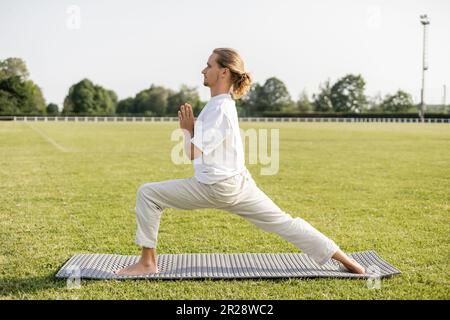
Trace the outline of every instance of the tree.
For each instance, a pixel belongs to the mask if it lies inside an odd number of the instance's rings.
[[[30,76],[25,63],[21,58],[11,57],[1,61],[0,59],[0,80],[14,76],[18,76],[21,80],[25,80]]]
[[[76,113],[89,114],[94,112],[95,108],[95,103],[94,99],[95,91],[94,85],[89,79],[84,79],[69,88],[69,92],[64,101],[64,105],[63,112],[65,114]]]
[[[196,87],[189,87],[185,85],[182,85],[179,91],[171,93],[168,98],[167,103],[167,108],[166,113],[167,115],[176,116],[181,105],[187,102],[191,104],[193,108],[194,115],[198,115],[200,112],[203,105],[202,101],[201,101],[198,93]]]
[[[362,111],[373,112],[382,112],[382,110],[380,109],[382,101],[383,100],[380,92],[377,92],[377,94],[371,97],[368,97],[367,100],[367,107]]]
[[[123,100],[120,100],[117,105],[116,112],[118,114],[128,114],[133,112],[134,103],[134,99],[132,98],[127,98]]]
[[[23,102],[22,109],[24,113],[32,113],[45,114],[46,109],[46,105],[45,100],[43,96],[42,91],[39,86],[37,86],[34,82],[30,80],[25,80],[24,85],[26,92],[27,99]]]
[[[297,102],[297,109],[299,112],[306,113],[312,112],[313,108],[313,106],[309,100],[306,90],[303,90],[299,97],[299,99]]]
[[[152,86],[148,89],[146,89],[139,92],[134,99],[133,112],[134,113],[142,114],[148,116],[162,116],[166,114],[168,102],[168,98],[173,92],[161,86],[150,85]]]
[[[359,75],[348,74],[342,78],[337,81],[331,88],[331,99],[334,111],[339,112],[361,112],[367,103],[364,93],[365,82],[363,78]]]
[[[162,116],[166,114],[168,103],[168,99],[169,95],[173,93],[172,91],[165,88],[161,86],[156,86],[152,85],[149,90],[148,101],[150,106],[150,110],[156,115],[158,116]]]
[[[386,95],[380,106],[381,111],[386,112],[398,113],[403,112],[407,112],[411,108],[413,108],[413,103],[411,95],[399,89],[395,94],[391,95]]]
[[[0,60],[0,114],[34,114],[45,113],[45,100],[43,96],[42,91],[33,81],[28,79],[29,74],[25,62],[19,58],[8,58],[4,60]]]
[[[30,114],[45,113],[45,101],[40,88],[30,80],[22,80],[21,76],[15,75],[17,76],[10,76],[1,80],[0,81],[0,113],[5,114]]]
[[[117,96],[114,91],[105,89],[99,85],[95,85],[88,79],[84,79],[69,88],[69,92],[64,101],[64,106],[63,113],[66,114],[74,113],[79,114],[95,115],[102,114],[114,114],[117,102]]]
[[[259,99],[261,95],[262,87],[258,82],[252,84],[248,93],[239,99],[237,105],[238,114],[241,116],[252,116],[256,115],[258,111]]]
[[[267,79],[259,93],[258,101],[259,101],[258,107],[258,111],[264,112],[265,111],[282,111],[292,106],[293,102],[292,101],[289,93],[284,83],[280,80],[275,77],[270,77],[272,78]]]
[[[115,92],[111,90],[107,90],[99,86],[95,86],[95,94],[94,98],[97,104],[96,109],[97,107],[97,109],[96,113],[103,114],[111,115],[115,114],[115,110],[117,103],[117,96]]]
[[[138,92],[134,98],[129,98],[119,101],[117,108],[117,113],[128,113],[139,114],[147,116],[177,116],[179,108],[183,103],[189,103],[192,105],[194,114],[199,114],[204,103],[200,99],[196,87],[192,88],[185,85],[181,86],[178,92],[166,88],[162,86],[151,85],[150,88]]]
[[[14,101],[14,97],[12,96],[8,93],[1,90],[0,91],[0,115],[10,115],[17,114],[19,113],[18,104],[18,103]]]
[[[331,98],[331,91],[330,82],[328,79],[324,84],[319,86],[319,91],[318,95],[313,94],[313,105],[314,111],[319,112],[329,112],[333,111],[333,104]]]
[[[58,105],[57,105],[53,103],[49,103],[46,108],[46,113],[50,115],[54,115],[59,113]]]
[[[259,83],[253,83],[249,91],[245,96],[241,98],[242,102],[238,105],[244,116],[257,116],[261,115],[266,111],[281,111],[288,112],[295,111],[295,104],[291,99],[290,95],[284,83],[275,77],[271,77],[265,81],[264,85],[261,86]]]
[[[18,76],[13,76],[0,80],[0,114],[16,114],[20,113],[21,104],[26,98],[25,91],[23,88],[23,83]]]

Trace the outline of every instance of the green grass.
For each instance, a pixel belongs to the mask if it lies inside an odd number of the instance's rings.
[[[374,250],[402,271],[402,275],[383,279],[379,290],[369,290],[365,280],[328,279],[135,281],[106,281],[82,280],[80,289],[67,289],[65,280],[56,280],[53,275],[71,255],[79,253],[110,253],[136,255],[141,251],[134,245],[135,223],[134,205],[137,188],[146,182],[189,177],[193,175],[192,165],[174,165],[170,159],[170,152],[175,143],[169,140],[176,123],[26,123],[0,122],[0,222],[1,226],[0,269],[0,299],[449,299],[450,169],[450,126],[446,124],[318,123],[241,123],[242,128],[280,128],[280,167],[277,175],[263,176],[259,174],[260,165],[247,165],[257,183],[285,212],[304,218],[335,241],[347,252]],[[187,211],[166,209],[160,227],[158,253],[234,252],[299,252],[295,247],[277,236],[260,230],[233,214],[214,209]],[[42,136],[52,139],[57,145],[51,143]]]

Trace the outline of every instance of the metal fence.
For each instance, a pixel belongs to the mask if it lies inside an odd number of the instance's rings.
[[[114,117],[90,116],[82,116],[84,117],[75,116],[14,116],[13,121],[51,122],[171,122],[178,121],[178,117],[122,117],[118,116]],[[422,123],[421,119],[417,118],[347,118],[325,117],[240,117],[238,121],[245,122],[384,122],[407,123]],[[450,123],[450,119],[440,118],[425,118],[423,122],[428,123]]]

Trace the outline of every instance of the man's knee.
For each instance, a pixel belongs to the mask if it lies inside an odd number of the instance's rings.
[[[156,183],[153,182],[149,183],[145,183],[140,186],[137,191],[137,198],[141,198],[142,197],[146,198],[150,197],[154,194],[155,184]]]
[[[157,182],[152,182],[150,183],[146,183],[140,186],[138,189],[136,197],[136,201],[139,202],[144,202],[153,204],[158,210],[162,210],[162,206],[158,203],[156,194],[156,190]]]

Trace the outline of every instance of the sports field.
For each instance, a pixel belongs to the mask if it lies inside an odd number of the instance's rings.
[[[257,183],[286,213],[303,218],[334,240],[346,252],[373,250],[402,271],[402,275],[382,280],[380,289],[369,289],[365,280],[325,279],[305,280],[297,279],[265,280],[101,281],[83,280],[79,289],[67,289],[66,281],[54,279],[54,274],[68,258],[77,253],[108,253],[136,255],[141,252],[134,243],[135,227],[134,207],[137,188],[145,182],[191,177],[194,172],[191,164],[175,165],[171,160],[171,150],[177,144],[169,138],[179,123],[48,123],[0,122],[0,222],[1,226],[0,267],[0,299],[450,299],[450,124],[370,123],[241,123],[241,129],[279,129],[280,139],[279,171],[274,175],[260,175],[261,164],[247,165]],[[160,225],[158,253],[255,252],[299,252],[295,247],[277,236],[260,230],[237,216],[215,209],[187,211],[166,209]]]

